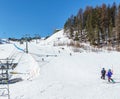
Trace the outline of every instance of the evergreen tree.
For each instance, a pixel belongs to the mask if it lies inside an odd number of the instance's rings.
[[[88,9],[89,11],[87,12],[89,12],[87,17],[86,24],[87,37],[90,42],[90,44],[94,44],[94,32],[92,24],[92,7],[88,7],[87,11]]]
[[[102,40],[105,41],[107,37],[106,30],[107,32],[107,11],[106,4],[103,4],[102,6],[101,19],[101,28],[102,32],[101,30],[102,38]]]
[[[78,24],[77,25],[78,33],[80,36],[81,37],[82,36],[83,24],[83,10],[81,8],[78,12],[77,17]],[[80,41],[81,41],[81,40],[80,39]]]
[[[101,44],[107,44],[114,40],[115,33],[117,33],[117,41],[119,44],[120,40],[120,10],[120,6],[118,7],[116,5],[114,2],[112,6],[108,5],[107,7],[106,4],[102,4],[102,6],[97,6],[94,8],[89,6],[88,5],[84,11],[81,9],[80,8],[76,16],[74,16],[72,15],[66,22],[64,26],[64,30],[69,32],[68,34],[70,38],[81,41],[84,37],[84,41],[90,41],[91,44],[97,44],[99,46]],[[117,12],[117,8],[119,9],[118,10]]]
[[[115,27],[115,20],[117,12],[117,7],[115,2],[114,2],[111,8],[111,14],[112,22],[112,26]]]
[[[118,11],[116,21],[116,27],[117,37],[117,41],[119,47],[120,43],[119,45],[120,42],[120,6],[119,4]]]

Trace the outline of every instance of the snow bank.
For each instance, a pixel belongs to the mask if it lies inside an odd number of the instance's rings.
[[[30,75],[28,79],[33,79],[33,78],[38,76],[40,72],[40,68],[38,64],[30,54],[29,57],[30,58],[29,61],[30,67],[28,71]]]
[[[7,58],[8,57],[14,53],[15,49],[12,44],[3,44],[1,45],[0,46],[0,58],[3,59]]]
[[[21,77],[23,79],[27,80],[28,79],[32,79],[38,76],[40,72],[40,69],[38,64],[30,54],[25,54],[27,53],[23,54],[23,56],[21,58],[19,64],[18,62],[18,66],[13,70],[15,71],[11,71],[16,73],[16,75],[12,77]]]

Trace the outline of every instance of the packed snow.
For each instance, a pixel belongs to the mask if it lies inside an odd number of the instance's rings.
[[[87,51],[83,49],[82,48],[82,52],[73,52],[72,48],[67,46],[68,45],[60,46],[54,46],[54,43],[58,43],[65,42],[66,45],[69,41],[69,39],[63,34],[63,30],[60,31],[54,34],[46,40],[39,40],[36,44],[36,41],[35,41],[28,43],[29,48],[28,53],[28,54],[18,48],[25,50],[25,42],[24,44],[20,44],[17,42],[12,43],[8,44],[1,44],[0,47],[0,59],[11,58],[12,58],[16,59],[12,62],[18,62],[18,65],[13,70],[9,71],[12,72],[10,80],[11,79],[16,78],[20,78],[24,80],[11,84],[9,84],[10,92],[10,99],[119,99],[120,95],[119,93],[120,91],[120,63],[119,58],[120,60],[120,54],[119,52],[111,51],[104,51],[97,52]],[[101,74],[101,70],[103,67],[107,70],[112,68],[113,74],[112,78],[114,79],[116,83],[108,83],[107,78],[107,76],[105,80],[100,79]],[[4,97],[5,91],[6,90],[1,89],[2,88],[7,85],[5,85],[0,84],[0,89],[0,99],[8,99],[6,95]],[[17,48],[13,45],[16,44]]]

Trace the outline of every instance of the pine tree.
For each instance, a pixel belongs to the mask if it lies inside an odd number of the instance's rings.
[[[114,2],[111,8],[111,14],[112,22],[112,26],[115,27],[115,20],[117,12],[117,7],[115,2]]]
[[[94,32],[92,24],[92,7],[90,7],[88,8],[89,12],[89,13],[87,17],[86,24],[86,28],[88,40],[90,41],[90,44],[94,44]]]
[[[114,2],[112,6],[108,5],[107,7],[106,4],[102,4],[101,6],[97,6],[94,8],[89,6],[88,5],[84,11],[81,9],[80,8],[76,16],[74,16],[72,15],[66,22],[64,26],[65,31],[69,31],[68,36],[69,34],[69,37],[76,40],[77,39],[79,39],[79,41],[82,41],[83,37],[85,40],[83,41],[89,40],[91,44],[97,44],[99,46],[101,44],[107,44],[114,40],[115,33],[117,33],[117,41],[119,44],[120,40],[120,10],[120,6],[118,7],[116,5]],[[117,12],[117,8],[119,9],[118,10]]]
[[[118,11],[116,19],[116,27],[117,37],[117,42],[119,47],[120,43],[120,6],[119,4]]]
[[[77,17],[78,24],[77,25],[78,30],[78,34],[81,38],[82,36],[83,24],[83,10],[81,8],[78,12]],[[81,41],[81,40],[80,39],[80,41]]]
[[[106,4],[103,4],[102,6],[101,19],[101,28],[102,32],[101,30],[102,38],[103,39],[101,40],[106,41],[107,33],[106,35],[107,27],[107,13],[106,15],[107,11]]]

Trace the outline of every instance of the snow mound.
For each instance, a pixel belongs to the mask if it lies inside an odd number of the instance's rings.
[[[29,66],[28,71],[30,75],[28,79],[33,79],[33,78],[38,76],[40,72],[40,69],[38,64],[30,54],[29,56],[29,64],[30,68]]]
[[[40,71],[39,65],[38,64],[30,54],[24,54],[21,59],[20,62],[19,64],[18,62],[18,65],[13,72],[16,72],[16,75],[18,72],[18,76],[17,74],[16,76],[22,77],[21,78],[26,80],[31,79],[33,79],[39,75]]]

